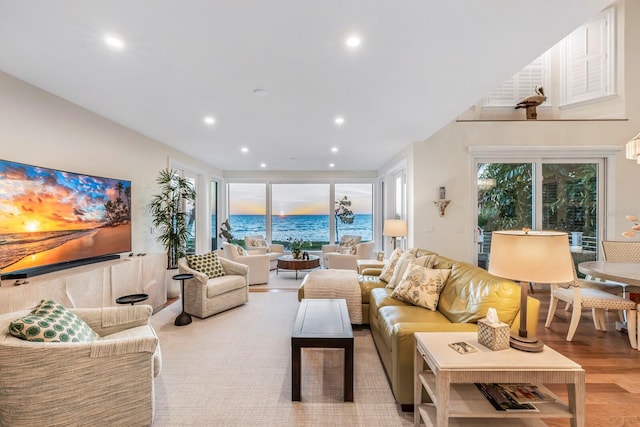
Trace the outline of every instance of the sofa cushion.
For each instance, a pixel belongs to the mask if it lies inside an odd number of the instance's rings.
[[[244,276],[234,275],[227,275],[227,276],[210,279],[207,282],[207,298],[211,298],[246,286],[246,281]]]
[[[210,278],[220,277],[225,275],[224,269],[218,257],[217,253],[213,252],[201,255],[187,255],[186,259],[190,268],[205,274]]]
[[[9,324],[10,333],[16,337],[29,341],[44,342],[91,342],[100,337],[97,333],[78,316],[57,302],[50,300],[42,300],[28,315],[15,320]]]
[[[428,268],[432,268],[436,257],[435,255],[428,255],[417,258],[413,253],[405,252],[400,257],[394,269],[392,277],[386,286],[391,289],[396,287],[404,275],[409,265],[414,264]]]
[[[451,272],[449,269],[431,269],[415,264],[410,264],[407,268],[405,273],[402,279],[392,292],[391,297],[396,298],[414,305],[426,308],[432,311],[436,310],[440,293],[444,287]]]
[[[455,262],[452,267],[452,271],[446,286],[441,293],[438,308],[450,321],[456,323],[477,322],[477,320],[486,316],[488,308],[495,308],[501,321],[511,325],[520,309],[520,290],[518,285],[511,281],[492,275],[485,270],[463,262]]]
[[[392,253],[388,261],[383,268],[380,274],[380,279],[387,283],[392,279],[394,270],[403,252],[401,248],[396,248]]]

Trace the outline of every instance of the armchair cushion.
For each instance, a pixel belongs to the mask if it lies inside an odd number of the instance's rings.
[[[50,300],[42,300],[28,315],[19,318],[10,323],[9,327],[10,333],[14,336],[28,341],[43,342],[91,342],[99,336],[79,317],[57,302]]]
[[[344,235],[340,240],[337,250],[338,253],[345,254],[356,254],[356,247],[359,242],[360,244],[361,236],[354,236]]]
[[[226,274],[216,252],[211,252],[203,255],[187,255],[186,257],[189,267],[205,274],[210,278],[222,277]]]

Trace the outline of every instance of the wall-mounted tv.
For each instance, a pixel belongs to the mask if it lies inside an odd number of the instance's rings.
[[[119,257],[119,253],[131,251],[131,181],[85,175],[8,161],[0,159],[0,266],[3,278],[32,276],[70,267]]]

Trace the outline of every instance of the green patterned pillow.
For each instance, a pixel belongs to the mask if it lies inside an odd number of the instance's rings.
[[[187,255],[186,259],[190,267],[195,270],[205,274],[210,278],[220,277],[225,275],[223,267],[216,253],[214,251],[203,255]]]
[[[29,315],[23,317],[11,322],[9,326],[11,334],[17,337],[28,341],[43,342],[91,342],[99,337],[83,320],[60,304],[51,300],[42,300],[39,305],[34,308]]]
[[[446,284],[451,272],[451,269],[431,269],[410,263],[402,279],[392,292],[390,297],[398,299],[416,306],[424,307],[432,311],[436,311],[437,306],[440,294]]]

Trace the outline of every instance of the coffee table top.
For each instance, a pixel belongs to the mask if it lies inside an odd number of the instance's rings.
[[[503,350],[494,351],[484,346],[477,341],[477,332],[427,332],[425,333],[416,333],[415,337],[420,348],[428,353],[429,357],[442,369],[461,370],[534,370],[539,369],[582,370],[581,366],[551,348],[544,346],[543,351],[538,353],[522,351],[511,348]],[[461,354],[450,348],[448,344],[461,341],[467,342],[476,348],[477,352]]]
[[[353,335],[346,300],[342,299],[302,299],[297,314],[292,334],[292,338],[339,338],[352,339]]]
[[[308,260],[303,260],[302,258],[296,259],[291,255],[283,255],[278,257],[277,259],[282,261],[293,262],[303,262],[315,260],[319,260],[319,256],[310,254]]]

